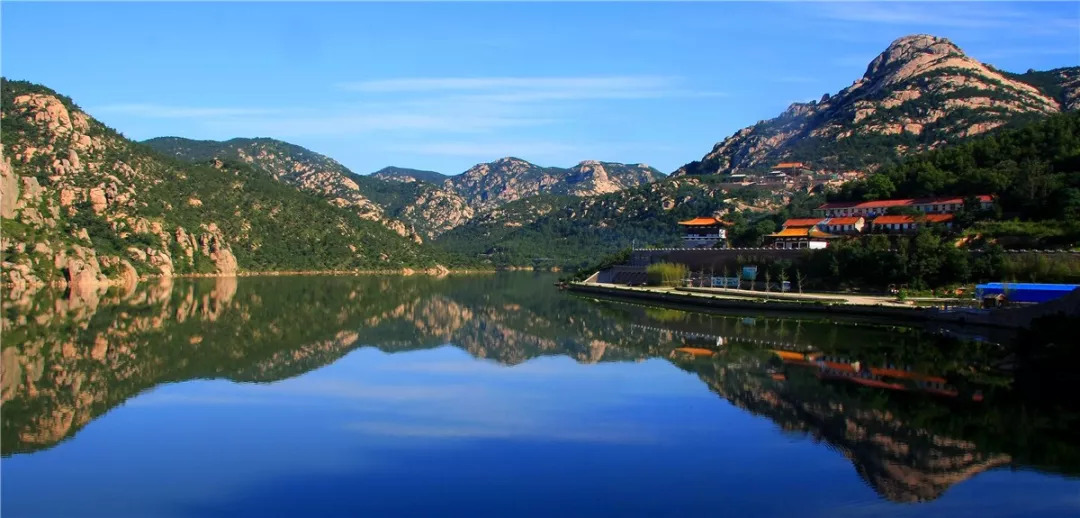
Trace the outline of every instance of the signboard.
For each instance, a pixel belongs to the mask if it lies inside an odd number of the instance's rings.
[[[757,266],[744,266],[742,269],[742,278],[745,280],[750,280],[752,281],[756,279],[758,269]]]
[[[738,277],[712,277],[712,287],[729,288],[738,288],[740,281]]]

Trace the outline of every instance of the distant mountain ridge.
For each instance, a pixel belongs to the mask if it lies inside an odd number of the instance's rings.
[[[925,35],[913,35],[898,39],[870,63],[864,75],[850,86],[833,95],[825,94],[818,102],[794,103],[778,117],[744,128],[719,143],[700,160],[685,165],[673,174],[726,174],[749,170],[762,170],[780,161],[801,161],[832,169],[872,168],[908,153],[931,149],[1007,125],[1021,124],[1080,106],[1080,66],[1022,74],[1004,73],[969,57],[948,39]]]
[[[458,175],[448,176],[437,172],[397,167],[386,167],[370,175],[358,175],[333,159],[297,145],[269,138],[238,138],[225,141],[194,140],[177,137],[159,137],[142,142],[158,152],[183,160],[195,162],[217,159],[228,159],[246,163],[265,171],[278,180],[321,197],[336,206],[349,208],[365,219],[377,221],[402,235],[419,239],[431,239],[468,221],[479,213],[519,199],[542,194],[585,196],[609,193],[659,180],[666,175],[646,165],[591,161],[584,161],[570,168],[542,167],[517,158],[509,157],[477,165]]]
[[[492,162],[479,164],[461,174],[448,178],[444,184],[454,190],[479,209],[488,209],[513,201],[541,194],[567,195],[579,197],[605,194],[657,181],[666,177],[663,173],[645,164],[626,164],[586,160],[570,168],[542,167],[515,157],[506,157]]]
[[[420,181],[440,185],[450,176],[434,171],[389,166],[372,173],[371,176],[384,180],[395,181],[404,181],[408,182],[415,181]]]

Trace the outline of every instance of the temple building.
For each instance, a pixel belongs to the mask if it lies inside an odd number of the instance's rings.
[[[719,243],[724,243],[726,240],[726,227],[731,224],[712,217],[698,217],[693,219],[679,222],[684,231],[683,240],[683,246],[687,248],[712,248]]]
[[[809,226],[807,227],[796,227],[786,228],[776,233],[770,234],[766,237],[770,238],[772,247],[783,249],[823,249],[828,247],[830,241],[842,238],[842,236],[831,234],[824,231],[815,226]]]
[[[940,224],[951,229],[954,216],[951,214],[921,214],[916,216],[906,215],[888,215],[880,216],[872,220],[871,227],[873,232],[883,232],[892,233],[917,231],[919,227],[928,224]]]
[[[947,214],[956,212],[964,207],[964,197],[952,196],[940,197],[881,200],[862,202],[834,202],[821,205],[816,212],[825,217],[845,217],[862,216],[871,217],[883,215],[888,209],[896,207],[908,207],[927,214]],[[974,196],[981,210],[987,210],[993,208],[993,198],[989,195]]]

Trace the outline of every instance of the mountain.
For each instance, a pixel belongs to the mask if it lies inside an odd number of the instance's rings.
[[[370,175],[379,179],[409,182],[420,181],[440,185],[449,177],[439,172],[390,166],[379,170]]]
[[[197,162],[215,159],[230,159],[246,163],[285,183],[318,196],[335,206],[348,208],[364,219],[375,221],[396,232],[418,242],[432,238],[472,217],[474,212],[460,196],[435,184],[424,182],[390,181],[384,177],[358,175],[331,158],[297,145],[269,138],[238,138],[225,141],[203,141],[174,137],[159,137],[143,143],[162,153],[186,161]],[[385,168],[400,171],[417,171],[397,168]]]
[[[368,176],[358,175],[333,159],[294,144],[267,138],[250,139],[240,138],[223,141],[200,141],[174,137],[162,137],[144,141],[146,145],[164,154],[191,162],[225,159],[246,163],[280,181],[321,197],[336,206],[350,208],[362,218],[377,221],[398,233],[419,240],[429,240],[464,224],[477,214],[514,200],[546,193],[579,196],[601,194],[651,182],[664,177],[663,173],[645,165],[585,161],[569,169],[538,166],[517,158],[507,158],[476,166],[457,176],[446,176],[436,172],[394,167],[388,167]]]
[[[277,180],[325,199],[335,206],[348,208],[364,219],[377,221],[403,236],[411,236],[411,229],[401,222],[388,218],[383,206],[373,201],[370,196],[372,190],[386,190],[373,184],[374,180],[356,175],[335,160],[297,145],[269,138],[237,138],[226,141],[194,140],[177,137],[160,137],[143,141],[144,144],[164,154],[189,162],[204,162],[215,159],[240,161],[264,171]]]
[[[497,265],[579,267],[593,262],[605,255],[629,246],[636,241],[638,245],[678,245],[681,235],[676,222],[702,215],[721,215],[733,210],[759,211],[765,208],[748,205],[743,200],[753,201],[767,197],[767,193],[754,188],[732,190],[715,176],[703,177],[677,177],[597,196],[581,197],[546,195],[534,196],[512,202],[484,212],[466,224],[440,236],[435,243],[445,249]]]
[[[843,170],[855,168],[873,168],[905,154],[930,149],[1006,125],[1021,124],[1054,113],[1077,108],[1080,67],[1017,75],[1002,72],[969,57],[947,39],[926,35],[914,35],[898,39],[870,63],[864,75],[847,88],[809,103],[795,103],[779,116],[743,129],[717,144],[704,158],[681,167],[674,175],[726,173],[749,170],[763,170],[779,161],[803,161],[818,169]]]
[[[75,291],[92,291],[107,283],[133,284],[142,275],[170,275],[188,273],[227,273],[257,270],[389,269],[435,265],[440,254],[422,247],[372,221],[365,220],[351,207],[338,207],[267,176],[246,163],[219,159],[201,164],[174,161],[128,139],[84,113],[70,99],[38,84],[2,79],[3,162],[0,166],[0,185],[3,232],[3,280],[18,289],[49,283],[67,283]]]
[[[476,209],[489,209],[506,203],[540,194],[587,196],[609,193],[663,179],[665,174],[645,164],[626,164],[592,161],[584,161],[568,169],[553,167],[541,167],[518,158],[506,157],[495,161],[476,165],[463,173],[449,178],[444,184],[461,195]]]
[[[1080,67],[1066,67],[1044,71],[1030,70],[1023,74],[1017,74],[1006,72],[1002,72],[1005,76],[1034,86],[1046,95],[1055,99],[1064,110],[1080,110]]]

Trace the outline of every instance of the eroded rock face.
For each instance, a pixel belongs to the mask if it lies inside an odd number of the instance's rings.
[[[913,135],[918,145],[902,148],[898,153],[908,153],[931,149],[946,141],[978,135],[1004,124],[1017,115],[1045,115],[1076,108],[1076,84],[1068,101],[1062,102],[1044,93],[1034,86],[1009,77],[967,56],[949,40],[928,35],[914,35],[898,39],[870,63],[864,75],[850,86],[817,102],[793,104],[778,117],[741,130],[719,143],[699,161],[680,168],[674,175],[728,173],[787,160],[801,161],[794,148],[797,143],[813,141],[812,148],[818,149],[852,136],[881,135]],[[838,168],[871,167],[875,164],[849,163],[839,155],[816,165]],[[1076,81],[1075,74],[1062,73],[1061,82]]]

